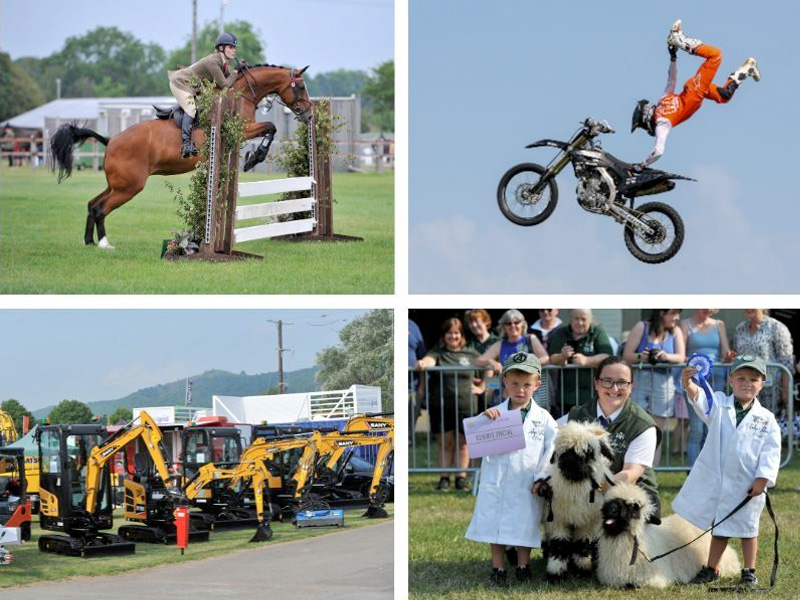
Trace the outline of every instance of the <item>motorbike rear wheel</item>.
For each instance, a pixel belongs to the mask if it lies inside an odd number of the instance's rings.
[[[511,168],[502,177],[498,187],[497,198],[499,207],[503,215],[513,223],[524,226],[530,226],[538,224],[547,219],[555,209],[558,198],[558,191],[554,179],[550,179],[541,193],[537,195],[531,192],[546,171],[545,167],[532,163],[522,163]]]
[[[655,230],[655,234],[644,234],[631,228],[629,224],[625,225],[624,236],[626,246],[633,256],[642,261],[649,264],[656,264],[664,262],[675,256],[682,246],[685,231],[682,219],[676,210],[667,204],[656,202],[649,202],[641,205],[633,211],[644,222]]]

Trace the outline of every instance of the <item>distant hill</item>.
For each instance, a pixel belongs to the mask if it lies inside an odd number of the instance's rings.
[[[266,394],[269,389],[278,385],[278,376],[276,372],[250,375],[245,373],[235,374],[220,370],[209,370],[200,375],[192,376],[192,407],[212,407],[212,395],[246,396]],[[133,408],[138,407],[183,405],[185,400],[185,378],[173,382],[141,389],[120,399],[90,402],[86,403],[96,415],[110,414],[119,407]],[[283,374],[289,392],[307,392],[316,391],[320,389],[314,378],[318,367],[312,367]],[[45,418],[54,407],[53,405],[33,411],[34,416],[38,419]]]

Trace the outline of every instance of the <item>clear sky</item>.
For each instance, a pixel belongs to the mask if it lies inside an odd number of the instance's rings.
[[[353,310],[0,310],[0,326],[3,342],[0,346],[0,401],[14,397],[31,410],[58,403],[64,399],[77,399],[84,402],[116,399],[143,388],[166,383],[214,369],[251,374],[277,372],[277,326],[273,321],[283,320],[284,370],[288,372],[314,366],[316,354],[324,348],[339,345],[339,332],[348,322],[369,311]]]
[[[767,9],[756,3],[733,0],[726,2],[555,2],[452,0],[409,0],[409,289],[411,293],[621,293],[797,293],[800,289],[797,264],[797,238],[800,209],[797,188],[797,124],[794,109],[799,90],[796,31],[800,13],[797,2],[770,2]],[[496,199],[498,180],[509,167],[522,162],[548,163],[556,154],[552,148],[527,149],[523,146],[541,138],[568,139],[586,116],[608,120],[618,133],[601,137],[604,148],[622,160],[640,162],[652,149],[653,139],[643,132],[630,133],[631,112],[639,98],[659,99],[665,86],[669,60],[665,40],[673,20],[682,18],[685,33],[722,49],[724,59],[715,81],[720,83],[750,55],[758,58],[762,81],[746,80],[728,106],[705,102],[697,114],[671,132],[664,156],[653,167],[697,178],[698,182],[679,182],[674,191],[647,199],[668,202],[680,212],[686,225],[686,240],[677,257],[662,265],[647,265],[634,259],[625,248],[622,228],[610,218],[582,211],[575,198],[576,182],[570,166],[558,177],[559,203],[547,222],[533,227],[516,226],[501,216]],[[679,90],[703,60],[681,52],[678,61]]]
[[[343,68],[367,71],[394,57],[394,0],[227,0],[224,9],[224,21],[247,20],[258,31],[269,62],[297,66],[311,65],[311,75]],[[0,7],[0,47],[14,59],[24,56],[45,57],[61,49],[67,37],[82,35],[98,26],[115,27],[131,33],[141,41],[157,43],[169,52],[185,44],[192,35],[192,1],[188,0],[118,2],[103,0],[37,0],[30,2],[19,0],[2,0]],[[198,31],[208,22],[218,20],[220,13],[220,0],[197,0]]]

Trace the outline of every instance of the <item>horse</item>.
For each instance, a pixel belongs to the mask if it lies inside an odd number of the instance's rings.
[[[107,238],[104,222],[109,213],[127,202],[143,190],[150,175],[176,175],[194,170],[200,156],[181,157],[181,132],[170,119],[147,121],[134,125],[109,139],[90,129],[68,124],[61,125],[51,139],[51,152],[54,160],[53,169],[57,165],[59,169],[58,183],[71,175],[74,146],[92,137],[107,146],[104,163],[107,186],[105,190],[89,201],[84,241],[86,245],[94,245],[94,232],[96,228],[99,248],[113,249]],[[267,135],[270,139],[276,130],[272,123],[255,123],[255,111],[258,104],[268,94],[277,94],[283,104],[289,108],[301,122],[307,123],[313,114],[313,105],[309,97],[302,75],[309,66],[299,70],[272,65],[244,65],[232,88],[241,92],[243,100],[240,114],[245,120],[245,140]],[[193,141],[199,148],[205,140],[205,133],[197,128],[192,134]]]

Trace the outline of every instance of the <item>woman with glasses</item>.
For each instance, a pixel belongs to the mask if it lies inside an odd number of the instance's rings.
[[[606,428],[610,436],[615,456],[611,469],[614,483],[624,481],[637,484],[650,496],[656,510],[648,522],[660,524],[660,502],[655,474],[653,469],[656,449],[659,444],[661,433],[652,417],[642,408],[634,402],[629,402],[633,389],[633,370],[622,357],[609,356],[598,365],[594,382],[596,399],[571,409],[558,423],[563,424],[570,420],[591,422],[596,421]]]
[[[648,320],[638,322],[632,329],[625,346],[623,356],[630,365],[638,365],[639,377],[637,388],[633,395],[633,400],[652,415],[658,428],[663,431],[668,419],[674,416],[674,404],[675,386],[672,375],[672,369],[662,365],[679,364],[685,362],[686,358],[683,334],[678,325],[681,313],[681,309],[657,309],[652,311]],[[661,446],[656,451],[655,466],[659,465],[661,454]]]
[[[503,314],[498,323],[498,332],[501,338],[491,346],[480,356],[475,361],[476,366],[490,367],[494,373],[498,375],[502,372],[503,364],[513,355],[519,352],[534,353],[543,367],[549,362],[549,357],[544,347],[534,335],[527,333],[528,325],[522,313],[515,309],[510,309]],[[549,394],[546,380],[543,376],[542,384],[533,396],[534,402],[545,410],[549,410]],[[491,404],[499,404],[503,398],[499,398]]]

